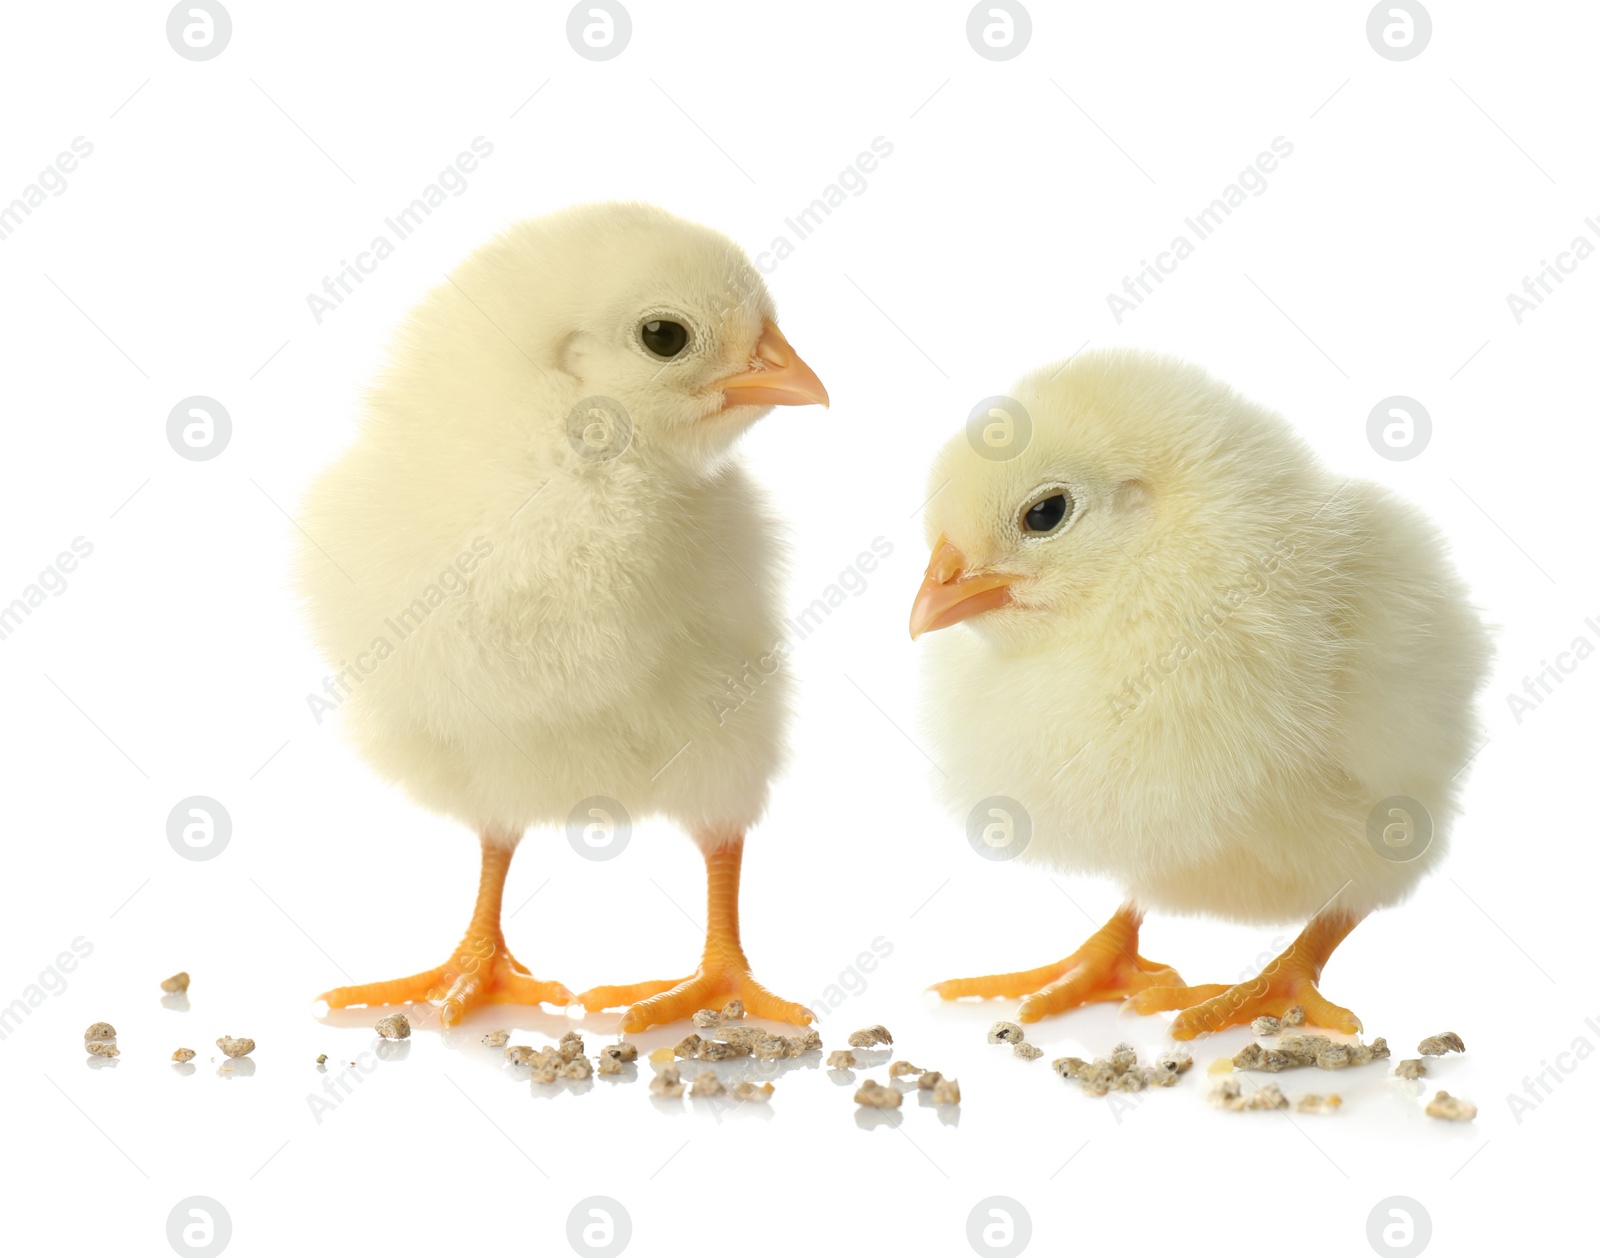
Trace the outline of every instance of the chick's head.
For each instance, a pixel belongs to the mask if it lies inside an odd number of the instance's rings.
[[[1003,651],[1026,650],[1073,630],[1128,590],[1149,588],[1149,576],[1178,555],[1192,572],[1222,566],[1253,545],[1249,533],[1269,525],[1260,495],[1264,486],[1304,465],[1303,448],[1273,415],[1254,407],[1193,366],[1157,355],[1103,350],[1041,369],[1020,380],[1010,397],[1027,413],[1026,425],[1005,414],[980,415],[945,445],[933,468],[925,525],[933,554],[911,615],[911,636],[963,622]],[[1010,425],[1011,448],[986,446],[982,431],[990,422]]]
[[[540,370],[567,383],[562,393],[614,401],[624,408],[635,440],[664,455],[695,463],[717,458],[744,429],[776,405],[828,404],[825,387],[778,329],[772,297],[744,251],[722,234],[645,204],[611,203],[580,207],[518,225],[463,269],[495,271],[496,322],[508,317],[512,336]]]

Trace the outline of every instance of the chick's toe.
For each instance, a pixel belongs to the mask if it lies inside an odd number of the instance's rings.
[[[1123,905],[1111,920],[1072,954],[1062,960],[1032,970],[944,981],[930,988],[946,1000],[971,996],[1021,998],[1017,1020],[1027,1022],[1090,1003],[1124,999],[1153,987],[1182,986],[1182,980],[1173,968],[1143,957],[1136,952],[1141,914],[1131,905]]]

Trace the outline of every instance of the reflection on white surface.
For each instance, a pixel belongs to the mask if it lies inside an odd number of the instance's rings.
[[[905,1121],[900,1109],[886,1109],[868,1106],[856,1106],[854,1117],[855,1125],[863,1131],[872,1131],[880,1127],[898,1128]]]

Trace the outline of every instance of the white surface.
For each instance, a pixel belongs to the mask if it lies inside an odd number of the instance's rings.
[[[1592,527],[1600,261],[1588,260],[1519,327],[1504,297],[1600,214],[1590,8],[1435,6],[1433,46],[1412,63],[1382,61],[1365,42],[1366,5],[1034,9],[1033,45],[1012,63],[981,61],[964,41],[965,5],[633,6],[633,45],[609,64],[580,61],[563,39],[566,6],[271,6],[239,2],[229,50],[195,65],[167,47],[160,4],[12,9],[0,54],[0,196],[11,197],[78,134],[95,146],[67,184],[0,244],[7,456],[0,471],[0,595],[9,600],[78,535],[95,551],[0,648],[8,792],[0,1003],[19,996],[78,936],[94,950],[0,1045],[7,1130],[8,1244],[44,1252],[165,1254],[167,1212],[191,1194],[224,1203],[237,1255],[372,1248],[564,1253],[567,1212],[590,1194],[624,1203],[640,1255],[688,1247],[963,1254],[973,1204],[1002,1194],[1032,1215],[1032,1251],[1365,1253],[1368,1212],[1394,1194],[1423,1203],[1439,1255],[1540,1251],[1580,1226],[1600,1066],[1558,1053],[1600,1040],[1592,960],[1594,662],[1518,724],[1505,697],[1580,634],[1600,645]],[[781,1073],[770,1111],[653,1103],[641,1079],[535,1098],[475,1042],[493,1024],[554,1038],[572,1021],[552,1012],[489,1011],[454,1037],[423,1030],[318,1123],[316,1053],[347,1062],[373,1046],[366,1015],[320,1026],[307,1009],[315,991],[438,964],[464,925],[477,872],[473,839],[385,790],[306,707],[326,671],[302,635],[283,577],[296,493],[350,433],[354,401],[396,319],[424,288],[505,221],[591,198],[637,195],[718,226],[757,252],[878,135],[894,153],[770,278],[788,335],[831,388],[834,409],[775,413],[746,440],[749,460],[795,527],[791,604],[804,607],[880,535],[895,553],[796,653],[802,695],[792,766],[746,859],[745,938],[761,978],[786,997],[812,1001],[880,937],[893,952],[820,1026],[830,1049],[863,1022],[890,1025],[896,1054],[962,1079],[959,1123],[914,1105],[873,1124],[820,1067]],[[1370,1071],[1279,1077],[1290,1093],[1335,1086],[1347,1102],[1337,1116],[1216,1113],[1196,1075],[1121,1112],[1054,1079],[1049,1057],[1163,1046],[1163,1022],[1095,1008],[1034,1028],[1046,1059],[1021,1063],[982,1035],[1008,1005],[940,1007],[919,989],[940,977],[1041,964],[1070,950],[1117,902],[1116,888],[978,861],[928,795],[906,614],[926,555],[917,517],[929,455],[978,399],[1089,340],[1183,353],[1287,414],[1336,469],[1390,483],[1439,519],[1500,638],[1484,709],[1492,738],[1473,766],[1453,860],[1409,905],[1364,923],[1329,965],[1324,988],[1406,1056],[1422,1035],[1454,1028],[1469,1046],[1416,1087]],[[703,889],[695,849],[664,826],[646,823],[618,860],[586,863],[556,834],[530,835],[511,870],[508,937],[534,972],[580,987],[686,972],[698,951]],[[304,298],[478,134],[496,146],[470,182],[319,327]],[[1280,134],[1294,156],[1120,328],[1104,297]],[[1294,934],[1153,917],[1142,949],[1197,982],[1237,978]],[[181,461],[163,439],[167,411],[191,393],[218,397],[233,415],[233,443],[215,462]],[[1396,392],[1422,399],[1436,426],[1431,448],[1411,463],[1379,460],[1364,439],[1367,411]],[[167,812],[191,793],[223,800],[235,830],[220,858],[192,864],[166,844]],[[1515,1119],[1506,1097],[1552,1062],[1572,1067],[1553,1097]],[[97,1018],[117,1024],[123,1055],[112,1068],[86,1068],[78,1037]],[[227,1032],[258,1040],[251,1077],[218,1078],[211,1041]],[[1480,1105],[1474,1125],[1439,1124],[1420,1110],[1435,1085]],[[187,1013],[162,1008],[156,981],[180,967],[195,975]],[[1200,1066],[1249,1038],[1236,1031],[1197,1045]],[[166,1064],[179,1043],[201,1051],[190,1076]],[[593,1048],[613,1022],[583,1019]]]

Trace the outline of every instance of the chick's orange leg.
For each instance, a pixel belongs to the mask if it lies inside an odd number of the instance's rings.
[[[319,996],[331,1008],[422,1002],[438,1003],[441,1022],[447,1027],[459,1023],[467,1011],[481,1004],[509,1003],[566,1005],[573,1001],[572,993],[561,983],[537,980],[508,950],[499,926],[505,877],[518,839],[485,834],[482,840],[482,868],[476,905],[468,929],[448,961],[441,966],[400,979],[333,989]]]
[[[1245,1024],[1262,1015],[1281,1016],[1292,1006],[1302,1006],[1309,1024],[1354,1035],[1363,1028],[1355,1014],[1323,998],[1315,983],[1332,952],[1360,920],[1362,916],[1338,909],[1318,914],[1286,950],[1266,966],[1257,978],[1233,986],[1213,985],[1202,987],[1154,987],[1135,997],[1134,1008],[1142,1014],[1177,1008],[1182,1010],[1168,1028],[1174,1039],[1187,1040],[1205,1033]]]
[[[810,1023],[815,1015],[803,1006],[779,998],[755,980],[740,941],[738,903],[743,837],[738,835],[705,848],[707,876],[707,936],[701,963],[695,974],[683,979],[591,988],[576,997],[590,1012],[627,1005],[620,1029],[634,1033],[651,1026],[686,1019],[702,1008],[717,1008],[738,997],[749,1015],[800,1025]]]
[[[1144,958],[1137,953],[1138,933],[1143,915],[1131,903],[1125,904],[1074,953],[1057,962],[1033,970],[944,981],[930,988],[946,1000],[970,996],[1023,998],[1017,1014],[1019,1021],[1027,1022],[1093,1002],[1120,1000],[1155,986],[1181,986],[1182,980],[1172,968]]]

